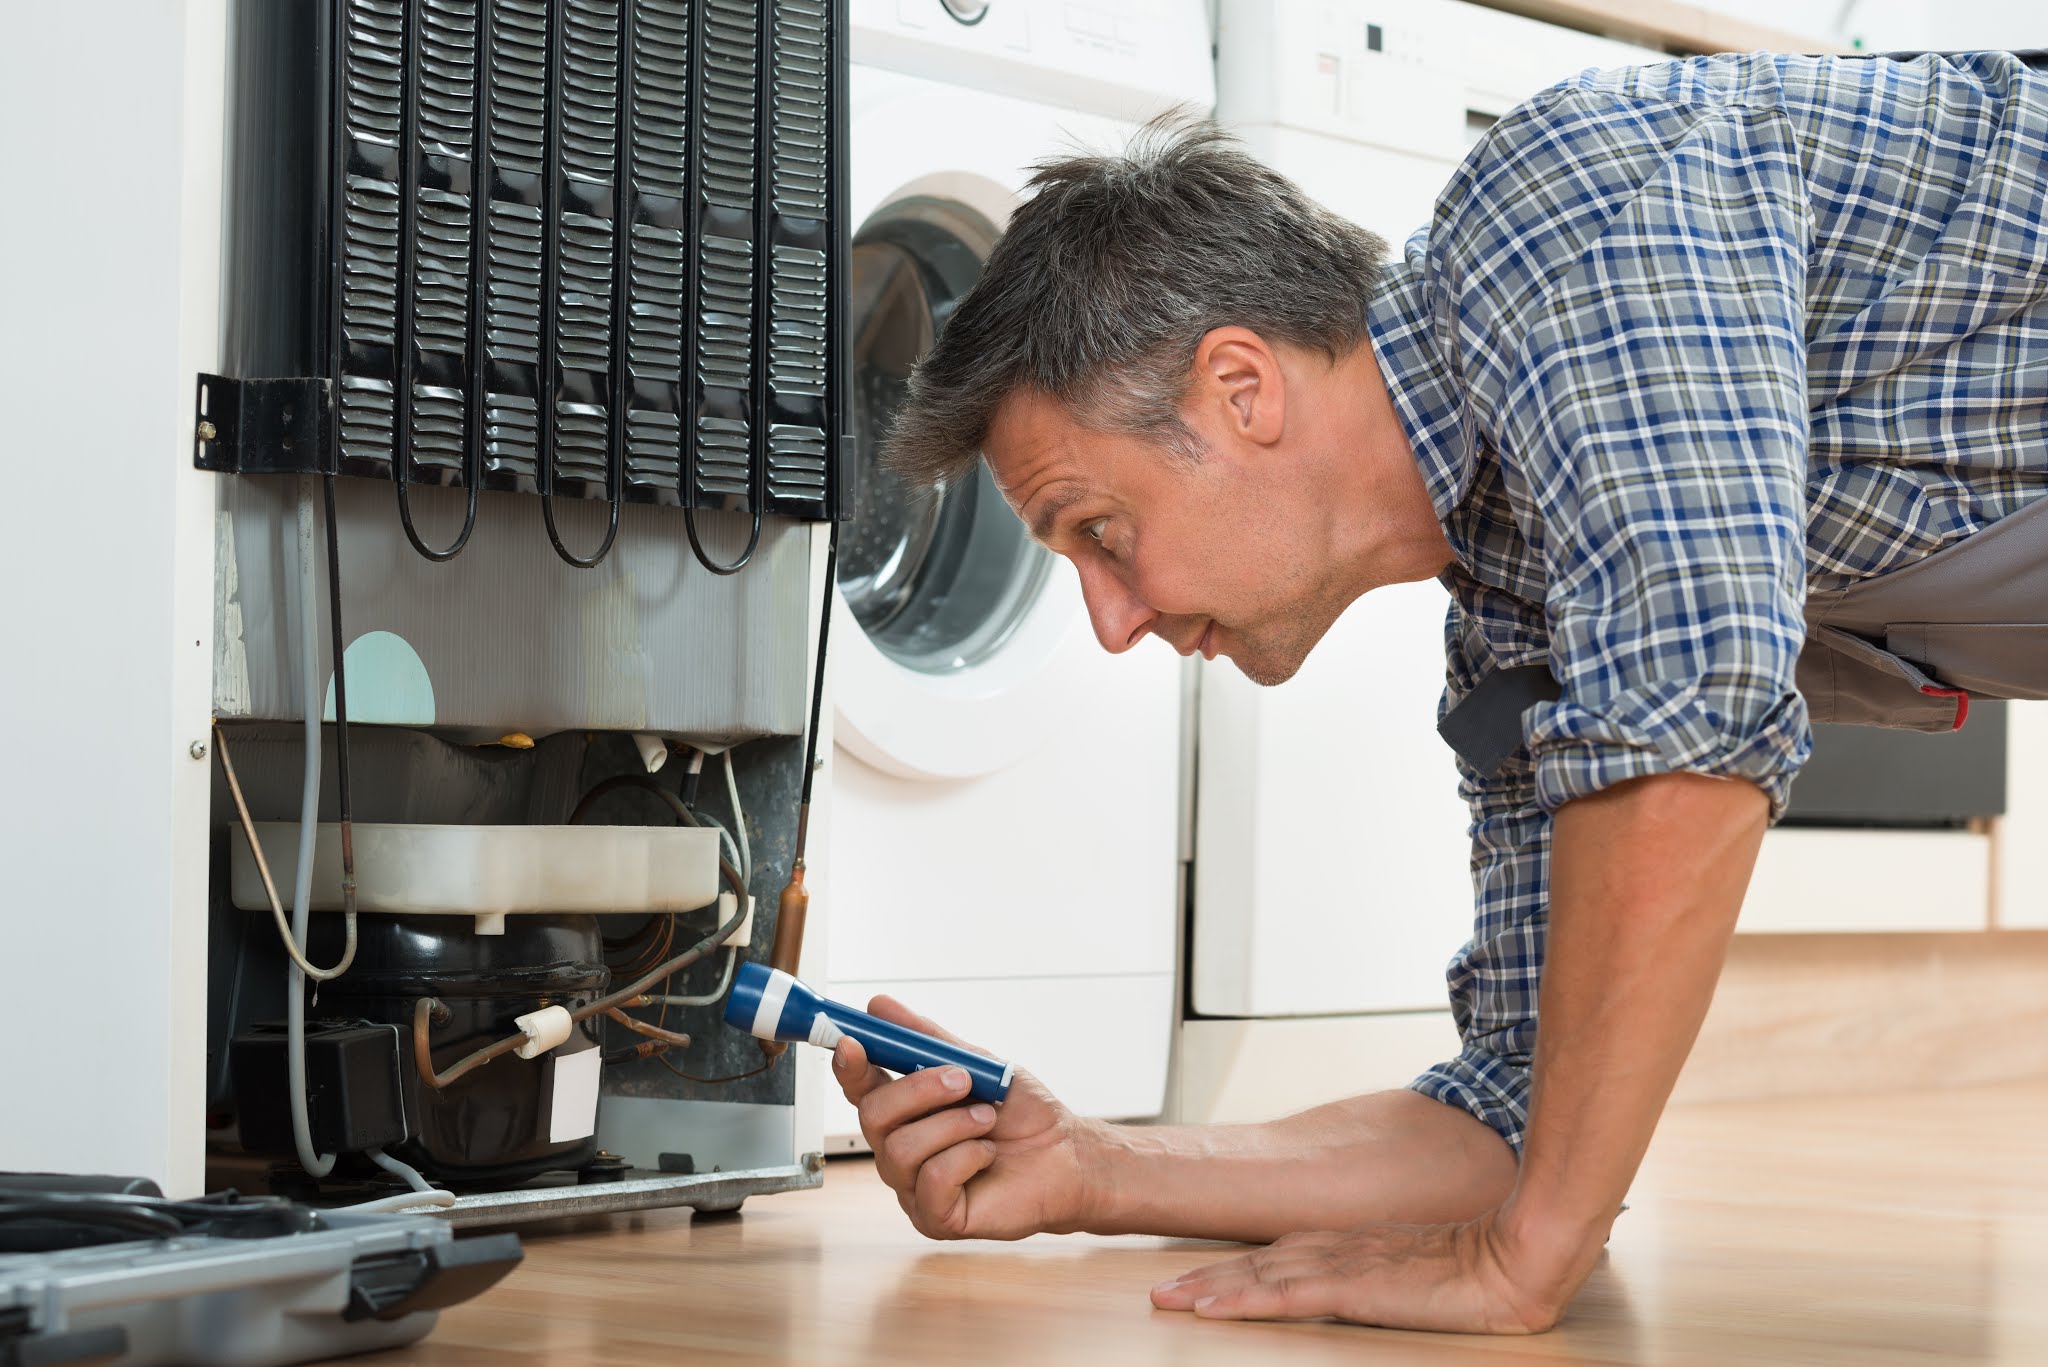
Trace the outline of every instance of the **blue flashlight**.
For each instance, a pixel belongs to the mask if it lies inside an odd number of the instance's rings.
[[[803,1041],[829,1050],[846,1036],[860,1041],[871,1063],[900,1074],[949,1065],[961,1067],[970,1077],[970,1096],[989,1103],[1005,1100],[1015,1067],[822,997],[795,977],[761,963],[740,964],[723,1014],[727,1023],[763,1040]]]

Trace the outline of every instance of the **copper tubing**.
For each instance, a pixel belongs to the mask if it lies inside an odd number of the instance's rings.
[[[777,924],[769,958],[770,967],[795,976],[804,936],[809,901],[803,864],[799,863],[794,868],[789,882],[782,891],[779,899]]]
[[[771,967],[795,976],[800,957],[806,924],[809,898],[804,880],[805,870],[800,859],[793,868],[790,880],[780,894],[776,927],[768,962]],[[763,1054],[772,1061],[786,1051],[786,1042],[760,1039],[759,1045]]]
[[[604,1013],[607,1017],[635,1032],[661,1042],[679,1047],[686,1047],[692,1042],[689,1035],[667,1030],[661,1027],[630,1016],[615,1006]]]
[[[699,960],[722,945],[737,929],[745,917],[745,892],[735,873],[732,878],[738,897],[733,915],[690,949],[656,967],[626,987],[589,1003],[571,1013],[571,1021],[580,1021],[619,1006]]]
[[[527,1040],[524,1034],[510,1036],[475,1051],[459,1060],[444,1072],[437,1073],[433,1067],[429,1039],[430,1019],[437,1015],[446,1020],[446,1007],[435,998],[423,996],[415,1004],[413,1024],[414,1060],[421,1079],[436,1090],[443,1089],[481,1065],[514,1050]]]
[[[570,1013],[572,1023],[608,1012],[643,994],[646,990],[706,956],[732,936],[745,917],[745,890],[735,870],[721,859],[721,865],[738,896],[734,914],[689,950],[661,964],[623,989],[594,1000]],[[429,1039],[430,1017],[446,1010],[438,1000],[427,996],[416,1001],[413,1025],[414,1061],[423,1082],[440,1090],[479,1066],[516,1049],[527,1041],[524,1034],[513,1034],[471,1053],[440,1074],[433,1069]]]

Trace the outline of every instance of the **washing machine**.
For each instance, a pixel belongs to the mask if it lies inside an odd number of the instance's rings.
[[[1212,107],[1213,70],[1204,0],[1111,0],[1055,5],[1013,0],[851,0],[852,365],[858,469],[852,517],[842,530],[830,684],[834,705],[832,869],[825,963],[832,994],[860,1005],[885,991],[1040,1078],[1083,1114],[1136,1118],[1160,1111],[1173,1024],[1179,894],[1183,661],[1157,639],[1114,658],[1095,641],[1072,567],[1032,542],[984,472],[935,495],[909,490],[877,466],[875,453],[912,368],[976,278],[1036,162],[1076,149],[1118,150],[1142,120],[1174,106]],[[858,1142],[854,1110],[836,1097],[825,1128],[841,1148]]]
[[[1459,1046],[1446,1001],[1445,965],[1469,935],[1472,913],[1467,808],[1459,797],[1453,756],[1433,730],[1443,678],[1444,589],[1431,581],[1384,587],[1354,603],[1286,685],[1260,689],[1222,661],[1200,666],[1198,742],[1200,761],[1185,1024],[1180,1039],[1175,1115],[1189,1121],[1252,1121],[1377,1087],[1400,1086]],[[1324,205],[1385,237],[1394,256],[1429,221],[1437,195],[1486,128],[1524,99],[1580,71],[1668,60],[1665,54],[1458,0],[1338,0],[1276,5],[1267,0],[1221,0],[1217,30],[1218,118],[1256,155]]]

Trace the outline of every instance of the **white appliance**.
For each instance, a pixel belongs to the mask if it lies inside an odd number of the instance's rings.
[[[1472,909],[1467,823],[1451,753],[1433,730],[1443,679],[1444,590],[1430,581],[1378,590],[1353,605],[1287,685],[1259,689],[1225,662],[1203,666],[1200,686],[1198,807],[1190,962],[1190,1017],[1183,1029],[1178,1113],[1189,1120],[1257,1118],[1373,1086],[1398,1085],[1457,1047],[1446,1004],[1445,965],[1469,933]],[[1664,55],[1455,0],[1330,0],[1302,5],[1222,0],[1217,31],[1218,117],[1257,155],[1324,204],[1385,237],[1394,253],[1429,219],[1436,196],[1483,129],[1525,98],[1581,70],[1666,60]],[[1336,1065],[1313,1071],[1272,1065],[1306,1048]]]
[[[863,487],[843,536],[831,664],[835,733],[832,907],[823,921],[832,994],[859,1005],[884,991],[1039,1076],[1080,1112],[1129,1118],[1161,1110],[1175,1010],[1181,661],[1160,641],[1112,658],[1095,642],[1072,568],[1029,541],[984,474],[938,499],[909,495],[875,467],[872,454],[911,365],[978,272],[1035,162],[1078,148],[1118,150],[1143,118],[1183,103],[1208,111],[1213,81],[1203,0],[1104,0],[1055,6],[1006,0],[853,0],[851,115],[855,402]],[[854,1111],[835,1097],[825,1127],[843,1145],[858,1141]]]

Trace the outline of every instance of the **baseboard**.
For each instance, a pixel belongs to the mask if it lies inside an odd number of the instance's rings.
[[[1941,934],[1786,934],[1736,937],[1711,1010],[1675,1091],[1674,1104],[1937,1088],[2048,1078],[2048,930]],[[1456,1036],[1447,1011],[1285,1019],[1186,1021],[1179,1028],[1167,1118],[1189,1123],[1244,1123],[1274,1118],[1338,1098],[1405,1084],[1423,1068],[1455,1052]]]

